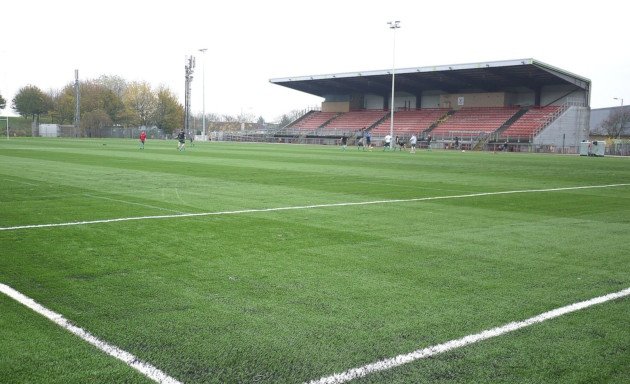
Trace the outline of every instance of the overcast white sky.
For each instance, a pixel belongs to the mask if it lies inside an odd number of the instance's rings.
[[[628,46],[630,3],[622,0],[576,1],[557,0],[493,1],[452,0],[448,1],[390,0],[249,1],[245,0],[213,1],[185,0],[160,2],[140,0],[81,1],[65,0],[11,0],[0,3],[0,92],[9,105],[20,87],[32,84],[45,91],[62,88],[74,80],[74,70],[79,69],[80,79],[92,79],[104,75],[118,75],[129,81],[147,81],[154,87],[165,84],[184,102],[184,68],[186,55],[195,54],[198,58],[192,89],[192,111],[202,111],[202,71],[205,66],[205,111],[211,113],[237,115],[243,112],[274,121],[283,113],[322,103],[320,98],[269,83],[270,78],[388,69],[392,66],[393,31],[388,28],[387,20],[401,20],[401,28],[396,31],[396,68],[533,58],[590,79],[592,83],[591,108],[620,105],[613,97],[624,98],[624,104],[630,104],[630,50]],[[201,48],[208,48],[204,60],[197,51]]]

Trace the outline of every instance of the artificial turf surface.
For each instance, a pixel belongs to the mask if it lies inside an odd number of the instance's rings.
[[[0,141],[0,228],[162,215],[170,217],[39,228],[5,229],[0,231],[0,283],[7,284],[104,340],[131,353],[184,383],[299,383],[455,339],[560,307],[630,287],[630,184],[630,166],[630,159],[505,153],[500,154],[452,151],[366,152],[329,146],[219,143],[199,143],[179,153],[174,141],[149,141],[142,151],[133,140],[12,139]],[[621,382],[630,378],[630,299],[623,298],[467,347],[356,380],[363,383],[560,382]],[[145,377],[7,297],[0,294],[0,383],[149,382]],[[180,213],[220,213],[224,214],[184,217]],[[519,191],[515,193],[470,196],[477,193]],[[607,185],[603,188],[559,189]]]

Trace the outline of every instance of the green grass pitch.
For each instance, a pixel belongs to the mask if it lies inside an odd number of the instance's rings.
[[[630,183],[630,159],[624,158],[446,151],[366,152],[330,146],[218,143],[199,143],[178,153],[176,142],[149,140],[142,151],[135,140],[0,139],[0,228],[32,225],[211,212],[248,212],[191,217],[176,217],[0,231],[0,280],[100,338],[138,357],[184,383],[301,383],[520,320],[557,308],[630,287],[630,185],[413,201],[391,201],[507,191],[523,191]],[[630,300],[627,296],[502,336],[355,380],[359,383],[564,383],[623,382],[630,377]],[[0,383],[146,383],[149,379],[8,297],[0,293]],[[261,211],[257,209],[330,205],[311,208]],[[377,202],[358,206],[331,204]]]

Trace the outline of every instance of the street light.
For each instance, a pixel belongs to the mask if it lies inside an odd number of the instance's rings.
[[[390,107],[390,151],[392,147],[393,133],[394,117],[395,95],[395,35],[396,29],[400,28],[400,21],[388,21],[389,28],[393,30],[393,53],[392,76],[391,96]]]
[[[202,68],[202,116],[203,140],[206,140],[206,131],[205,110],[205,53],[207,50],[207,48],[199,49],[199,51],[202,52],[203,59]]]

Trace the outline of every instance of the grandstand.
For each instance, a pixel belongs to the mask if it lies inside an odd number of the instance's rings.
[[[320,139],[333,138],[366,130],[372,133],[373,141],[378,145],[391,128],[390,111],[394,109],[393,134],[401,137],[433,135],[435,147],[449,147],[456,136],[471,148],[494,148],[496,143],[508,141],[514,150],[544,150],[561,148],[565,151],[577,151],[579,142],[587,138],[589,120],[590,80],[533,59],[521,59],[504,61],[396,69],[395,94],[391,99],[391,71],[383,70],[271,79],[271,83],[322,97],[321,111],[311,111],[279,131],[278,136]]]

